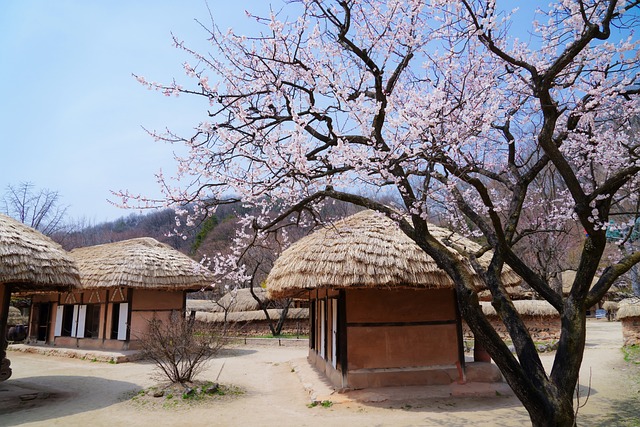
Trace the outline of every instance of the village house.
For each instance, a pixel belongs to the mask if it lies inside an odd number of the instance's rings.
[[[10,301],[12,293],[25,292],[66,290],[71,287],[79,285],[79,273],[71,256],[59,245],[39,232],[7,216],[0,214],[0,382],[8,379],[11,375],[10,361],[6,358],[7,338],[7,329]]]
[[[64,347],[91,349],[118,350],[137,349],[137,339],[147,331],[148,322],[153,319],[168,321],[172,312],[186,310],[186,291],[199,290],[211,284],[210,272],[202,265],[174,249],[151,238],[139,238],[112,243],[75,249],[70,252],[80,271],[80,287],[66,292],[39,293],[32,295],[32,306],[29,333],[29,341]]]
[[[309,361],[324,373],[335,387],[353,389],[384,386],[449,384],[456,381],[501,381],[501,375],[496,366],[488,363],[465,363],[461,319],[452,282],[444,271],[388,218],[376,212],[364,211],[326,227],[296,242],[279,257],[266,280],[269,297],[292,297],[308,299],[310,303],[310,322]],[[472,251],[480,246],[448,230],[433,226],[429,229],[440,241],[453,248]],[[502,277],[505,286],[516,286],[521,279],[508,268]],[[486,264],[491,254],[486,254],[478,260]],[[482,287],[480,279],[476,277],[478,289]]]

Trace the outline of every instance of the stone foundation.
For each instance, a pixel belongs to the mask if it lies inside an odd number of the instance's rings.
[[[624,344],[625,346],[632,345],[640,345],[640,317],[627,317],[621,320],[622,325],[622,329]]]

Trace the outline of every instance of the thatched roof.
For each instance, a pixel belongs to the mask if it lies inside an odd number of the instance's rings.
[[[231,312],[227,314],[227,322],[233,323],[242,322],[247,322],[262,321],[266,320],[266,316],[263,310],[251,310],[253,311],[235,312]],[[199,321],[214,323],[224,323],[224,313],[213,313],[197,312],[195,318]],[[290,308],[287,315],[287,319],[309,319],[309,308]],[[279,320],[282,309],[267,309],[270,319],[275,320]]]
[[[0,214],[0,283],[11,283],[15,291],[22,291],[59,288],[79,285],[79,274],[73,259],[61,246],[39,232],[7,216]]]
[[[562,288],[563,294],[567,295],[570,291],[574,281],[576,277],[577,272],[574,270],[564,270],[561,274]],[[594,285],[599,279],[599,276],[594,276],[590,287]]]
[[[212,283],[211,274],[209,270],[194,260],[167,245],[150,238],[137,238],[118,242],[74,249],[70,252],[77,264],[80,272],[82,288],[103,288],[126,287],[159,290],[183,290],[204,288]]]
[[[28,317],[22,315],[20,310],[17,307],[9,306],[8,316],[7,321],[7,325],[11,326],[16,325],[26,325],[28,322]]]
[[[453,282],[420,247],[401,231],[395,222],[383,215],[372,211],[363,211],[315,232],[293,244],[277,259],[267,279],[267,289],[270,298],[298,295],[305,290],[319,288],[370,287],[401,287],[444,288],[453,286]],[[474,251],[480,248],[478,244],[448,230],[434,226],[429,227],[434,236],[451,248],[452,253],[457,253],[453,248]],[[520,283],[520,278],[511,269],[506,269],[503,278],[505,285],[512,286]],[[479,260],[481,264],[487,265],[492,255],[486,252]],[[476,286],[483,287],[480,279],[476,277]]]
[[[517,312],[521,315],[535,317],[559,317],[558,311],[550,304],[546,301],[540,300],[518,300],[513,302]],[[494,317],[498,315],[490,302],[484,302],[484,301],[480,303],[484,312],[485,316]]]
[[[619,302],[619,306],[617,314],[617,318],[620,320],[628,318],[640,317],[640,298],[634,297],[623,300]]]
[[[209,299],[189,299],[189,297],[186,301],[186,308],[187,312],[191,311],[208,312],[214,312],[218,311],[220,307],[213,301]]]
[[[218,304],[224,307],[228,307],[229,311],[236,312],[257,310],[261,309],[258,303],[252,296],[250,289],[246,288],[230,291],[218,300]],[[262,302],[267,301],[267,292],[262,288],[258,287],[253,289],[255,294]],[[219,305],[219,309],[215,311],[224,311]]]
[[[187,299],[187,310],[192,310],[208,312],[224,312],[224,308],[227,308],[229,312],[235,312],[257,310],[261,309],[258,303],[251,294],[250,289],[246,288],[242,288],[229,291],[217,301],[207,300],[199,300]],[[256,287],[253,291],[259,299],[264,302],[267,299],[266,292],[263,288]]]
[[[526,289],[521,285],[517,285],[510,287],[506,288],[507,293],[512,300],[531,300],[533,295],[533,291]],[[492,301],[492,295],[489,289],[485,289],[477,293],[480,301]]]

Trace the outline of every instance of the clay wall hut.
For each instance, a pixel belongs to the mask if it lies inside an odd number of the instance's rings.
[[[267,289],[270,297],[296,296],[310,300],[310,323],[309,360],[325,374],[335,387],[352,389],[381,386],[447,384],[463,378],[465,367],[461,323],[453,284],[445,272],[439,269],[434,261],[400,230],[394,222],[379,213],[363,211],[316,232],[296,242],[279,257],[267,279]],[[449,246],[477,250],[478,245],[451,232],[434,226],[431,230],[435,236]],[[502,278],[507,286],[519,284],[520,278],[509,269]],[[473,381],[477,365],[467,364],[466,377]],[[500,374],[495,365],[488,365],[496,369],[491,379],[500,380]],[[491,254],[485,254],[479,261],[486,264]]]
[[[209,271],[200,264],[174,249],[151,238],[138,238],[119,242],[74,249],[71,254],[77,263],[81,279],[81,289],[65,292],[34,295],[32,315],[30,322],[30,339],[64,347],[118,350],[135,349],[138,336],[146,332],[149,320],[155,318],[168,321],[172,312],[186,310],[186,291],[202,289],[211,283]],[[42,330],[43,324],[52,324],[50,328]]]
[[[56,290],[65,289],[79,285],[79,275],[74,261],[62,247],[39,232],[7,216],[0,214],[0,382],[8,379],[11,375],[10,363],[6,356],[7,341],[6,336],[7,323],[11,294],[18,292],[31,292],[41,290]]]
[[[630,345],[640,345],[640,298],[634,297],[635,298],[630,298],[620,301],[618,307],[617,318],[621,321],[622,325],[623,338],[625,346]]]

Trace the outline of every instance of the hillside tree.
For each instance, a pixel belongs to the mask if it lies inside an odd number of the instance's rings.
[[[496,1],[346,0],[299,0],[266,17],[253,17],[262,32],[247,36],[220,30],[214,20],[205,22],[213,52],[196,52],[176,37],[175,45],[193,56],[193,61],[184,64],[188,82],[155,83],[137,75],[140,82],[167,95],[189,94],[207,99],[211,107],[192,135],[154,134],[158,139],[186,144],[190,153],[179,159],[176,180],[163,180],[167,204],[200,203],[200,211],[237,200],[262,209],[243,218],[247,240],[255,243],[275,231],[284,239],[287,226],[314,219],[321,203],[334,198],[386,214],[452,278],[462,316],[489,352],[536,425],[572,426],[576,420],[574,397],[585,345],[586,309],[601,299],[615,280],[640,261],[640,251],[631,251],[612,261],[604,257],[607,225],[621,193],[636,201],[639,194],[640,146],[636,136],[628,131],[631,119],[640,112],[638,97],[638,43],[632,30],[638,18],[638,1],[592,0],[555,1],[535,12],[505,10]],[[560,313],[562,331],[551,371],[546,372],[526,327],[499,279],[507,264]],[[551,236],[577,225],[584,230],[577,256],[577,275],[567,296],[558,293],[517,248],[533,231]],[[451,208],[449,220],[459,231],[482,240],[493,259],[486,269],[475,262],[480,252],[455,256],[431,234],[428,219],[440,205]],[[483,315],[471,277],[476,271],[492,294],[492,303],[509,332],[515,348],[514,356]],[[390,207],[367,195],[380,189],[394,190],[400,203]],[[553,167],[558,191],[543,192],[540,180]],[[549,204],[539,221],[523,221],[524,216],[542,203]],[[122,191],[125,205],[135,196]],[[600,267],[599,280],[589,286]]]
[[[51,236],[62,229],[64,226],[63,222],[65,218],[67,207],[61,204],[61,197],[59,192],[47,189],[37,189],[34,183],[30,182],[22,182],[17,185],[11,184],[7,185],[2,201],[2,212],[39,231],[48,236]]]

